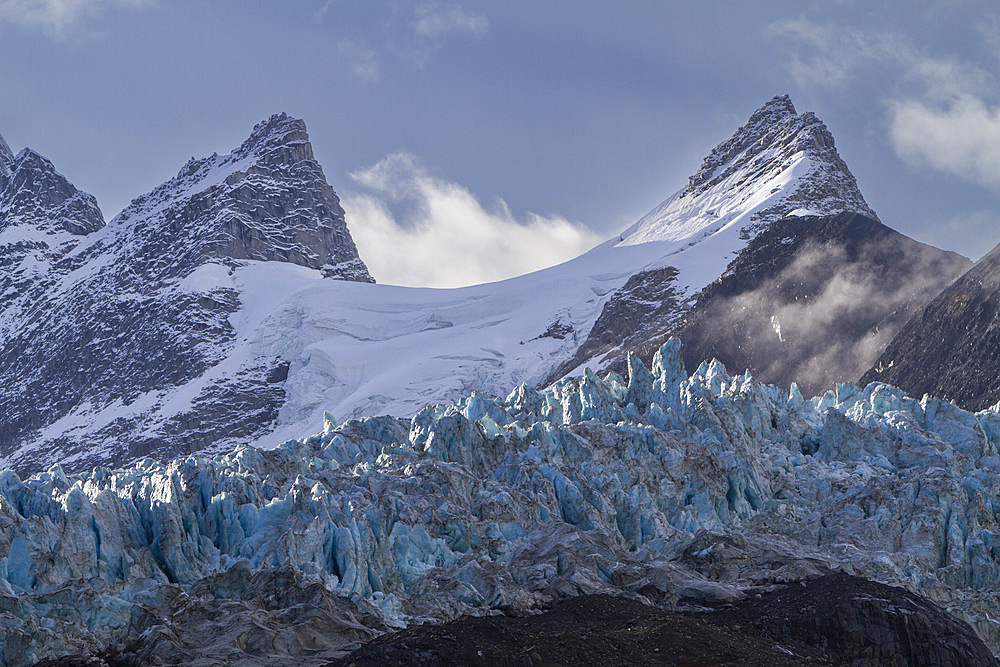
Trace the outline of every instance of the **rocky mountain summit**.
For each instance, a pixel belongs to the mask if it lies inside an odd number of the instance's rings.
[[[133,201],[111,224],[119,230],[110,245],[122,249],[118,258],[139,263],[135,271],[144,274],[154,273],[159,280],[185,277],[198,267],[212,261],[231,266],[235,260],[281,261],[320,270],[326,275],[353,281],[374,282],[360,258],[346,226],[343,209],[315,159],[304,122],[279,113],[256,126],[247,140],[230,154],[189,161],[174,178]]]
[[[571,357],[549,375],[549,382],[587,366],[624,373],[630,350],[647,359],[671,336],[678,336],[687,343],[689,371],[713,356],[733,368],[750,369],[764,381],[788,387],[793,380],[810,396],[840,382],[860,378],[907,319],[972,265],[966,258],[914,241],[882,224],[866,202],[825,125],[812,113],[797,114],[788,96],[778,96],[759,109],[731,137],[713,149],[686,186],[623,233],[619,245],[628,246],[664,239],[684,244],[690,253],[730,235],[720,250],[727,264],[714,275],[695,266],[683,272],[671,266],[637,272],[607,301],[584,342]],[[667,256],[661,263],[677,261]]]
[[[913,314],[864,377],[862,381],[882,381],[895,383],[914,395],[930,394],[954,400],[965,409],[983,409],[1000,401],[1000,264],[999,245],[923,308]]]
[[[3,136],[0,134],[0,173],[8,174],[10,166],[13,162],[15,157],[9,146]]]
[[[522,382],[538,388],[588,367],[624,373],[630,349],[648,358],[671,335],[687,340],[692,365],[709,356],[783,386],[797,380],[808,395],[859,375],[872,364],[901,324],[970,265],[963,258],[911,241],[882,225],[866,203],[824,124],[783,96],[770,100],[707,156],[687,185],[623,234],[568,263],[511,280],[454,290],[407,290],[373,284],[350,236],[341,205],[315,160],[303,122],[279,114],[256,126],[247,141],[230,153],[191,161],[171,180],[134,201],[105,227],[93,199],[61,186],[40,188],[56,173],[27,152],[6,181],[22,222],[1,252],[11,254],[0,280],[21,290],[0,313],[0,463],[26,473],[59,462],[71,471],[203,451],[218,451],[246,442],[268,446],[322,428],[324,415],[413,414],[430,402],[455,401],[477,389],[503,395]]]
[[[792,216],[827,216],[845,212],[857,213],[878,220],[863,197],[852,174],[837,152],[832,134],[812,112],[798,114],[788,95],[775,97],[753,113],[745,124],[706,156],[697,172],[689,178],[687,186],[660,204],[621,235],[621,243],[629,245],[656,240],[695,240],[713,234],[740,217],[741,232],[746,236],[770,222]]]
[[[50,161],[30,149],[25,149],[16,156],[11,156],[7,148],[8,159],[0,156],[6,172],[0,171],[0,222],[4,230],[22,225],[30,226],[39,231],[62,230],[75,235],[85,235],[100,229],[105,225],[103,216],[93,196],[78,190],[56,170]]]
[[[719,362],[704,363],[692,377],[684,372],[679,342],[670,340],[647,368],[633,355],[628,383],[616,375],[562,380],[541,393],[523,384],[504,399],[477,393],[454,405],[429,406],[409,420],[382,416],[329,424],[323,432],[268,451],[245,447],[221,457],[179,459],[165,465],[149,460],[127,469],[67,476],[59,467],[23,480],[8,470],[0,478],[0,653],[9,665],[65,656],[135,655],[163,664],[321,664],[394,627],[494,612],[525,616],[581,594],[610,594],[673,610],[740,606],[765,636],[795,635],[829,650],[859,650],[846,635],[811,624],[855,621],[853,629],[892,642],[975,649],[978,640],[931,638],[938,608],[913,596],[870,589],[845,607],[813,598],[816,618],[788,615],[810,597],[794,591],[838,571],[903,588],[933,601],[973,628],[995,653],[1000,647],[998,520],[991,504],[1000,492],[1000,411],[970,413],[937,399],[916,400],[887,385],[843,386],[811,401],[743,375],[731,377]]]
[[[248,260],[285,263],[312,269],[334,279],[372,282],[346,227],[343,210],[314,158],[303,123],[281,114],[258,125],[248,139],[231,154],[190,161],[175,178],[134,201],[106,226],[93,198],[76,190],[44,159],[27,149],[17,156],[1,179],[0,252],[6,259],[0,281],[10,294],[0,314],[5,339],[0,347],[0,462],[15,469],[36,469],[60,460],[73,470],[99,464],[118,464],[151,454],[167,458],[216,444],[249,438],[273,421],[283,398],[281,386],[286,367],[280,359],[234,359],[227,356],[237,335],[230,318],[246,306],[237,291],[218,283]],[[207,383],[204,374],[214,371],[218,377]]]
[[[105,222],[95,199],[74,187],[48,160],[27,148],[15,156],[0,136],[0,296],[0,341],[6,342],[18,328],[37,316],[37,309],[51,293],[59,288],[61,277],[80,265],[69,257],[85,241],[86,237],[104,227]],[[0,414],[10,408],[9,404],[0,402]]]

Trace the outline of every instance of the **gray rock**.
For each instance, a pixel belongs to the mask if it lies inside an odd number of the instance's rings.
[[[9,171],[9,166],[14,160],[14,155],[2,135],[0,135],[0,173],[5,173]]]
[[[892,383],[915,395],[929,394],[952,399],[966,409],[984,409],[1000,401],[1000,258],[999,245],[922,309],[916,310],[863,377],[863,382],[876,381]]]
[[[230,154],[189,161],[176,177],[135,200],[106,227],[92,197],[76,191],[38,155],[26,150],[19,155],[9,176],[0,176],[6,215],[0,214],[0,230],[16,225],[20,240],[0,246],[0,265],[23,267],[0,274],[10,296],[0,310],[0,466],[35,471],[60,460],[71,471],[98,465],[118,465],[147,456],[167,458],[252,437],[273,421],[282,402],[286,361],[262,357],[244,360],[206,382],[179,389],[223,361],[236,333],[229,318],[242,307],[237,289],[218,281],[246,261],[281,261],[312,268],[333,279],[373,282],[347,230],[342,207],[315,159],[303,122],[280,114],[256,126],[248,139]],[[166,411],[162,404],[169,393],[187,405]],[[103,410],[112,416],[95,427],[88,416]],[[206,285],[193,278],[207,271],[211,279]],[[24,270],[27,253],[41,257]],[[75,427],[83,422],[92,427],[82,436]]]

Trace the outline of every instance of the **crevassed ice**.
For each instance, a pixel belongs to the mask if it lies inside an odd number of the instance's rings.
[[[265,451],[247,447],[213,459],[186,458],[164,465],[148,460],[128,469],[67,476],[57,467],[22,481],[10,470],[0,474],[0,596],[17,614],[0,614],[0,652],[37,660],[141,631],[132,623],[137,604],[153,610],[182,591],[192,600],[218,590],[221,572],[261,572],[284,568],[322,585],[382,628],[499,608],[529,610],[566,595],[610,591],[668,604],[682,597],[706,600],[734,599],[750,588],[837,567],[917,590],[969,620],[996,651],[1000,605],[988,592],[1000,576],[1000,523],[997,519],[1000,407],[973,415],[937,398],[916,400],[882,383],[862,388],[845,383],[811,401],[743,375],[730,376],[718,361],[705,363],[689,378],[682,369],[679,341],[671,340],[657,353],[649,370],[632,356],[629,380],[587,372],[538,392],[523,384],[504,399],[477,392],[457,404],[428,406],[411,419],[373,417],[337,423],[330,417],[324,432]]]

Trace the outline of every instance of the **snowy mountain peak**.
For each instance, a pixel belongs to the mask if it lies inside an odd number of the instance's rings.
[[[313,159],[313,154],[306,126],[303,120],[290,117],[284,113],[278,113],[271,116],[254,127],[250,135],[239,148],[234,151],[233,155],[243,157],[259,152],[284,146],[299,146],[305,159]]]
[[[9,169],[9,165],[14,162],[14,156],[9,146],[2,135],[0,135],[0,173],[4,173]]]
[[[624,245],[658,241],[700,240],[730,226],[738,225],[747,238],[770,222],[789,216],[828,215],[844,212],[853,212],[877,219],[860,192],[855,179],[837,152],[832,134],[812,112],[798,114],[788,95],[773,98],[755,112],[731,137],[714,148],[683,189],[656,207],[622,235]]]
[[[5,219],[4,206],[26,200],[12,209],[28,213],[68,187],[45,160],[27,150],[18,156],[10,177],[0,175],[0,267],[17,266],[16,271],[0,273],[0,391],[0,466],[26,467],[48,459],[82,467],[89,463],[132,460],[138,455],[187,453],[224,441],[231,444],[259,436],[276,420],[290,366],[276,354],[260,352],[261,340],[241,337],[243,319],[258,311],[263,294],[248,295],[236,281],[236,274],[257,271],[270,278],[286,272],[311,283],[373,282],[347,230],[343,208],[314,157],[303,122],[279,114],[256,126],[248,139],[230,153],[189,161],[174,178],[134,201],[101,231],[81,238],[63,233],[51,234]]]
[[[304,122],[281,113],[256,125],[247,140],[229,154],[190,160],[174,178],[136,200],[115,219],[115,226],[121,226],[150,252],[143,253],[161,263],[161,246],[173,253],[183,253],[170,268],[175,276],[189,271],[207,261],[278,260],[322,270],[326,276],[365,282],[373,281],[359,255],[348,230],[340,202],[314,156]]]
[[[58,172],[49,160],[27,147],[4,165],[6,171],[0,171],[0,230],[23,224],[29,224],[38,229],[50,231],[62,230],[75,235],[86,235],[104,226],[104,218],[93,195],[80,191]],[[7,148],[4,143],[0,148],[0,161],[6,160],[3,148]]]
[[[704,160],[699,170],[689,178],[688,186],[682,191],[682,196],[697,195],[711,186],[714,177],[719,173],[720,169],[728,164],[737,156],[761,141],[776,129],[780,129],[797,119],[797,113],[788,95],[775,97],[753,113],[747,122],[742,126],[727,140],[716,146]]]

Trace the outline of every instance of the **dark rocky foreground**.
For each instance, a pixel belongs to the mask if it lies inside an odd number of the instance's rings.
[[[583,596],[567,600],[536,616],[464,618],[441,625],[421,625],[378,638],[333,665],[352,666],[481,664],[512,665],[603,665],[620,664],[655,665],[797,665],[962,666],[999,664],[972,629],[929,601],[900,589],[844,574],[833,574],[807,582],[797,582],[719,610],[669,612],[625,598],[602,595]]]

